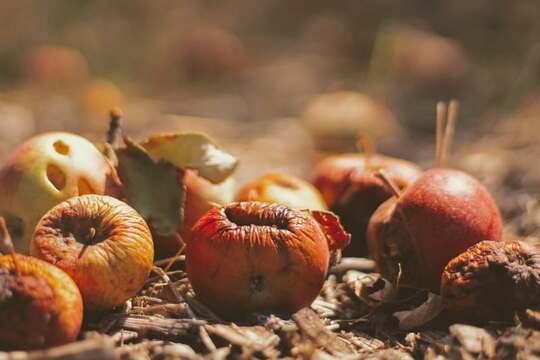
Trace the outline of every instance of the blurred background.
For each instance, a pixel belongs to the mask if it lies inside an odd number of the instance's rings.
[[[140,138],[157,131],[203,130],[243,161],[238,174],[240,182],[270,171],[283,171],[307,177],[313,162],[325,153],[354,150],[357,133],[369,136],[380,151],[432,165],[434,150],[435,103],[439,100],[459,99],[460,107],[455,153],[484,146],[495,153],[505,147],[534,143],[534,129],[540,128],[540,7],[535,0],[514,2],[493,0],[459,1],[370,1],[348,0],[336,2],[307,0],[153,1],[134,0],[106,1],[58,0],[54,1],[0,0],[0,157],[29,135],[46,130],[71,130],[101,141],[107,128],[109,108],[118,104],[125,112],[125,126],[132,137]],[[469,167],[486,166],[486,159],[476,157]]]

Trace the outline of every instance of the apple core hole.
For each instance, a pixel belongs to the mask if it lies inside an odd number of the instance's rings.
[[[58,140],[52,144],[56,152],[62,155],[69,155],[70,148],[69,147],[66,143],[61,140]]]
[[[257,212],[244,211],[230,207],[226,207],[225,210],[225,215],[229,221],[239,226],[249,226],[253,225],[258,226],[268,226],[284,230],[288,230],[288,220],[286,214],[282,211],[274,211],[274,209],[270,207]],[[286,209],[284,206],[282,209]]]
[[[51,164],[49,164],[46,169],[46,172],[47,178],[54,187],[59,191],[63,190],[66,184],[66,177],[64,173],[58,166]]]

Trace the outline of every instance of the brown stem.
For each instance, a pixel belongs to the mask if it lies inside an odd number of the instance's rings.
[[[449,153],[454,135],[455,128],[455,124],[457,119],[459,107],[457,100],[452,100],[448,108],[447,121],[443,141],[441,151],[441,166],[445,166],[446,160]]]
[[[110,112],[110,117],[109,128],[107,134],[107,143],[114,147],[120,137],[122,129],[121,128],[121,120],[123,116],[123,113],[121,109],[115,106]]]
[[[3,253],[7,254],[12,255],[15,269],[15,271],[18,275],[20,273],[18,263],[16,256],[16,252],[13,243],[12,238],[7,227],[6,221],[5,221],[4,217],[0,216],[0,249]]]
[[[443,131],[446,120],[445,118],[447,109],[446,108],[446,104],[441,101],[436,104],[436,163],[438,167],[443,166],[442,161],[441,151],[443,138]]]
[[[377,176],[384,184],[387,189],[392,192],[393,196],[394,196],[399,199],[400,198],[402,194],[400,189],[399,188],[392,180],[384,170],[381,169],[376,172],[375,176]]]

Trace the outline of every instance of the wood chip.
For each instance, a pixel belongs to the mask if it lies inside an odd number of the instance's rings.
[[[298,326],[304,336],[308,338],[320,347],[334,355],[345,354],[350,354],[352,351],[347,344],[334,333],[333,333],[327,329],[322,321],[314,311],[309,308],[303,308],[293,315],[292,317]]]

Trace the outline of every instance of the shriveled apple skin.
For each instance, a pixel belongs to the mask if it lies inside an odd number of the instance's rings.
[[[327,272],[329,260],[329,250],[326,238],[319,225],[307,212],[293,210],[282,205],[257,202],[238,202],[223,208],[215,208],[206,213],[196,224],[193,229],[193,235],[188,244],[186,259],[188,276],[197,295],[206,304],[219,314],[226,318],[233,318],[259,311],[275,311],[285,313],[291,313],[310,304],[320,292]]]
[[[391,200],[381,206],[372,217],[368,233],[370,252],[377,262],[382,273],[394,279],[397,273],[397,262],[401,262],[403,266],[402,282],[428,288],[438,293],[442,271],[448,262],[471,246],[486,239],[496,241],[502,240],[502,219],[496,203],[485,187],[470,175],[458,170],[437,168],[425,172],[397,201]],[[397,256],[393,259],[383,252],[385,247],[394,250]]]
[[[42,348],[66,343],[76,340],[81,327],[83,314],[83,303],[79,290],[71,278],[61,270],[45,262],[35,258],[21,255],[6,255],[0,257],[0,350],[26,350]],[[16,256],[16,265],[13,257]]]
[[[139,291],[147,279],[152,266],[154,257],[153,242],[148,225],[134,209],[119,200],[108,196],[85,195],[72,198],[51,209],[38,223],[31,244],[31,254],[57,266],[70,275],[81,290],[86,308],[94,310],[107,309],[120,305]],[[95,228],[95,235],[92,240],[91,228]]]
[[[262,176],[255,180],[245,185],[239,192],[236,198],[237,201],[260,201],[270,203],[279,203],[297,209],[323,210],[327,210],[327,205],[319,192],[313,185],[308,182],[296,177],[288,175],[275,173]]]
[[[330,156],[322,160],[313,170],[313,183],[319,189],[331,210],[338,215],[345,229],[353,234],[351,244],[344,250],[344,254],[350,256],[363,256],[367,255],[366,231],[369,220],[379,205],[392,196],[392,193],[376,175],[379,170],[383,169],[391,181],[401,189],[405,189],[422,174],[422,169],[413,163],[403,160],[375,154],[368,157],[362,153],[356,154],[350,153]]]
[[[74,196],[90,193],[103,194],[115,194],[118,186],[113,168],[94,145],[84,138],[73,134],[61,132],[40,134],[28,140],[15,149],[5,162],[0,170],[0,213],[6,217],[14,239],[14,244],[18,252],[25,254],[29,252],[29,244],[34,228],[41,217],[51,208],[62,201]],[[14,230],[11,221],[14,217],[22,220],[22,229]],[[17,236],[21,230],[22,234]]]

